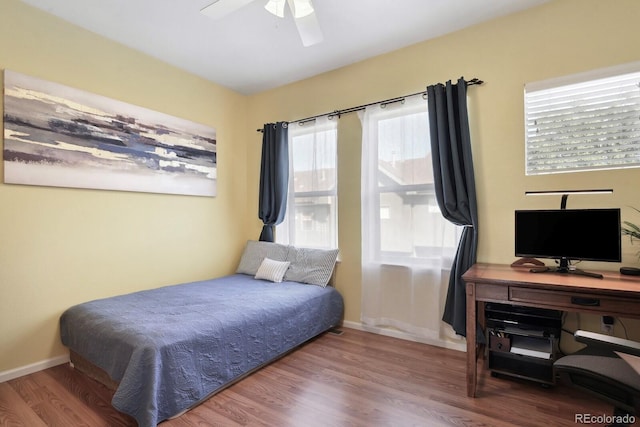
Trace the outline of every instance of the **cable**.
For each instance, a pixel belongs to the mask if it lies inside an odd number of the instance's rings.
[[[626,327],[622,321],[618,318],[615,319],[621,324],[621,325],[624,331],[625,338],[629,340],[628,335]]]

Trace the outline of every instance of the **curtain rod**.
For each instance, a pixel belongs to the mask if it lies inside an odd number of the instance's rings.
[[[393,98],[361,105],[331,112],[312,116],[287,122],[288,123],[303,123],[308,122],[320,117],[327,116],[332,117],[336,116],[339,118],[343,114],[364,110],[366,107],[378,104],[384,105],[402,101],[405,98],[418,95],[426,95],[427,91],[422,91],[420,92],[414,93]],[[466,82],[467,86],[480,85],[485,82],[477,78],[474,78]],[[257,132],[263,132],[263,129],[257,129]]]

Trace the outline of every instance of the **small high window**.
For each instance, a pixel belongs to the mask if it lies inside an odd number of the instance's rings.
[[[533,175],[606,169],[640,167],[640,62],[630,64],[533,83],[525,85],[525,104],[526,175]]]

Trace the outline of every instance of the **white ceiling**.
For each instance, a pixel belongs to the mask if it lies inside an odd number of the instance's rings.
[[[244,94],[252,94],[306,78],[501,16],[542,4],[550,0],[314,0],[315,11],[324,35],[324,42],[313,46],[303,47],[290,13],[281,20],[264,9],[267,0],[257,0],[219,21],[215,21],[199,12],[215,0],[22,0],[27,3],[70,22],[204,78]]]

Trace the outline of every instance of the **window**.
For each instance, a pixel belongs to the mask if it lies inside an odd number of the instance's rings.
[[[443,218],[436,200],[431,156],[427,106],[425,100],[420,96],[405,99],[403,103],[388,104],[384,109],[379,106],[368,107],[363,116],[363,196],[363,260],[395,264],[420,263],[431,260],[439,265],[445,251],[452,256],[457,246],[459,234],[456,227]]]
[[[284,222],[276,227],[276,242],[304,247],[327,249],[337,248],[337,122],[321,116],[314,121],[289,125],[289,146],[290,174],[287,210]]]
[[[541,82],[525,85],[526,174],[530,175],[603,169],[640,167],[640,62]]]

